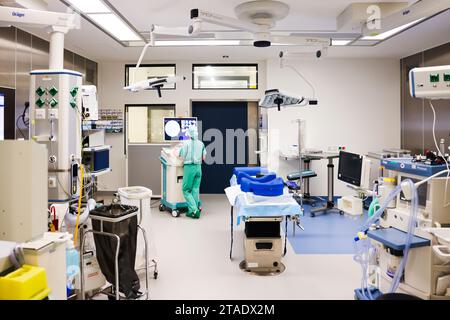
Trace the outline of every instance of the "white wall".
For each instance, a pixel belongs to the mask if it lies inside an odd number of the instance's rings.
[[[400,147],[400,62],[395,59],[325,59],[318,60],[304,60],[286,61],[286,63],[295,67],[315,86],[319,105],[310,107],[286,109],[280,112],[272,108],[269,112],[269,130],[279,130],[279,138],[275,139],[273,133],[270,144],[269,161],[277,161],[279,157],[279,149],[297,143],[297,125],[291,122],[295,119],[306,119],[306,147],[326,150],[331,146],[345,146],[348,151],[360,154],[380,150],[387,147]],[[267,89],[276,88],[308,97],[311,96],[311,90],[295,72],[287,68],[280,69],[279,60],[268,60],[267,65]],[[311,194],[316,195],[327,195],[326,161],[312,161],[312,169],[318,173],[318,177],[311,179]],[[288,162],[280,160],[278,173],[284,176],[288,173],[298,170],[298,162]],[[335,179],[335,195],[351,194],[350,190],[346,188],[345,184]],[[335,163],[335,176],[337,175],[338,163],[336,158]]]
[[[125,75],[125,62],[99,63],[99,75],[98,88],[99,104],[100,108],[110,108],[123,110],[126,104],[176,104],[176,116],[189,116],[191,111],[191,101],[209,100],[213,101],[242,100],[248,101],[259,100],[263,94],[266,87],[265,62],[259,63],[259,90],[192,90],[192,63],[205,63],[205,61],[179,61],[175,62],[165,61],[164,63],[176,63],[176,69],[177,75],[186,77],[186,80],[177,84],[177,90],[162,90],[162,98],[158,98],[156,91],[145,91],[137,93],[131,93],[123,90]],[[110,157],[111,165],[113,172],[99,178],[99,190],[115,190],[126,185],[126,161],[124,153],[124,138],[123,134],[107,134],[106,143],[113,146]],[[234,63],[231,61],[206,61],[209,63]],[[256,63],[259,61],[235,61],[241,63]],[[143,63],[162,63],[157,61],[144,61]],[[155,168],[155,174],[159,175],[160,168]],[[130,65],[137,61],[129,61]]]

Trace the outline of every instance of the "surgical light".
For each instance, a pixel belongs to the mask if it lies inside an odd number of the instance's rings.
[[[317,105],[317,100],[313,99],[309,99],[302,97],[297,96],[283,92],[281,92],[277,89],[266,90],[264,97],[260,101],[259,106],[263,108],[278,108],[278,110],[281,110],[281,107],[314,105]]]
[[[398,27],[382,33],[371,36],[366,36],[361,39],[363,40],[384,40],[399,33],[404,30],[416,24],[425,19],[426,18],[421,18],[419,19],[411,22]]]
[[[114,14],[110,13],[111,14],[88,14],[87,16],[107,32],[117,39],[121,41],[137,41],[142,40],[140,36],[128,25],[118,17]]]
[[[69,3],[74,7],[80,11],[87,14],[90,13],[111,13],[111,11],[102,1],[98,0],[65,0]]]

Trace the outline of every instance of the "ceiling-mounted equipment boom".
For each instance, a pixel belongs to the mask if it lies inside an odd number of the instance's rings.
[[[23,8],[0,6],[0,23],[3,25],[12,25],[16,26],[45,28],[50,34],[49,69],[63,69],[64,63],[64,35],[70,30],[80,28],[80,19],[79,15],[73,14],[46,11]]]
[[[414,24],[420,22],[420,21],[433,16],[450,8],[450,0],[420,0],[403,9],[384,17],[380,17],[379,19],[366,22],[363,26],[362,31],[362,36],[375,36],[402,26],[409,24]],[[382,29],[376,29],[374,30],[372,26],[374,22],[378,22]]]
[[[268,47],[275,43],[280,44],[304,46],[316,46],[327,47],[331,45],[331,39],[323,37],[281,36],[273,35],[271,29],[275,26],[276,22],[285,18],[289,12],[289,6],[279,1],[263,0],[246,2],[234,8],[237,18],[233,18],[211,12],[196,8],[191,10],[191,23],[188,29],[188,33],[193,36],[199,35],[203,30],[203,23],[209,23],[242,31],[248,32],[253,34],[253,45],[256,47]]]

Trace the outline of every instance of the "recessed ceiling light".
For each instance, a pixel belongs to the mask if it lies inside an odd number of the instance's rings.
[[[397,34],[406,29],[416,24],[425,19],[425,18],[425,17],[406,24],[390,30],[376,35],[363,37],[362,40],[384,40],[392,36]]]
[[[155,41],[155,46],[231,46],[235,45],[236,46],[240,44],[240,40],[158,40],[160,41]]]
[[[332,39],[332,46],[345,46],[352,42],[353,40],[334,39]]]
[[[114,14],[88,14],[87,16],[91,19],[102,28],[109,33],[118,40],[123,41],[137,41],[142,40],[140,36],[129,26]]]
[[[112,11],[100,0],[65,0],[69,3],[74,7],[80,11],[84,13],[109,13]]]

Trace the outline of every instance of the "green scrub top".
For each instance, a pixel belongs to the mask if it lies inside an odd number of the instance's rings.
[[[206,149],[203,143],[198,138],[198,133],[196,128],[190,128],[189,131],[190,140],[186,140],[180,150],[179,155],[181,157],[184,159],[184,164],[202,164],[203,157],[207,156],[206,155]]]

